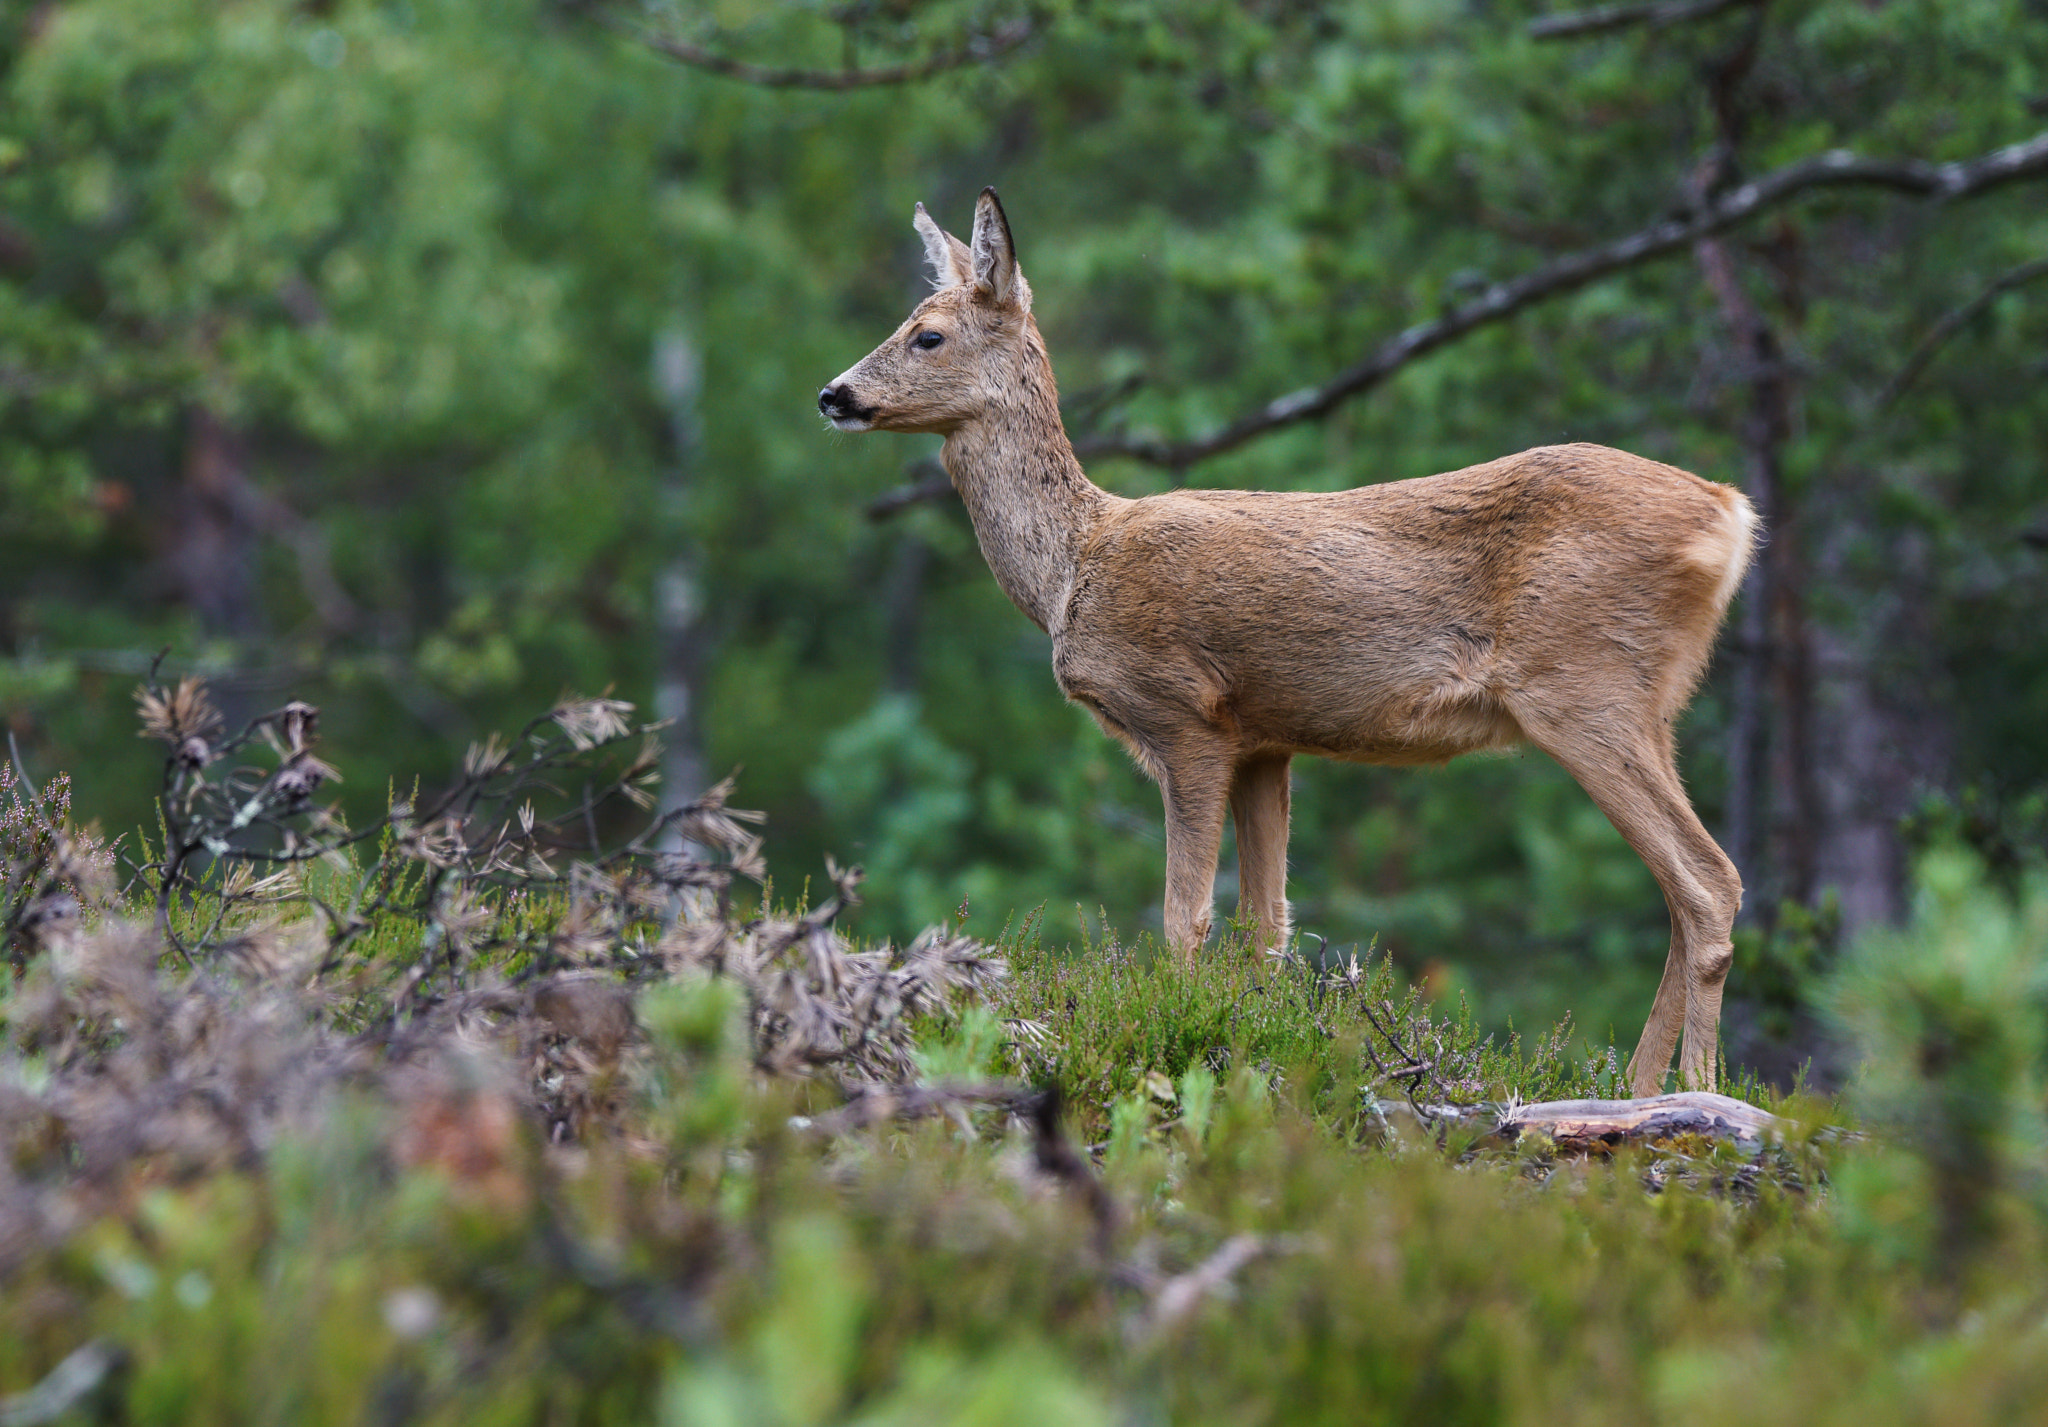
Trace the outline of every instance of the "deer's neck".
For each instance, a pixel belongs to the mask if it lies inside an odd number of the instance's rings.
[[[1035,330],[1030,332],[1018,387],[1009,400],[947,435],[941,458],[968,512],[987,564],[1006,595],[1041,629],[1056,633],[1071,590],[1079,552],[1113,498],[1089,482],[1062,429],[1053,374]]]

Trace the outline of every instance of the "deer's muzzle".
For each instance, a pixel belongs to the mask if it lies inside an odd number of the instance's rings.
[[[876,413],[876,408],[860,406],[850,387],[841,382],[836,382],[820,390],[817,408],[837,429],[858,431],[867,429]]]

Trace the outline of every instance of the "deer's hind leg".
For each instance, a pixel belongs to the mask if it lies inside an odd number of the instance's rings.
[[[1627,1074],[1635,1095],[1657,1094],[1677,1046],[1685,1022],[1688,1000],[1685,945],[1678,931],[1678,912],[1667,895],[1673,929],[1666,960],[1645,1029],[1629,1062]]]
[[[1256,928],[1257,945],[1264,950],[1284,950],[1291,932],[1286,894],[1286,862],[1290,810],[1289,755],[1282,753],[1257,753],[1238,765],[1230,791],[1237,840],[1240,875],[1239,917]]]
[[[1713,1089],[1722,990],[1732,957],[1731,932],[1742,894],[1736,869],[1697,819],[1677,774],[1668,725],[1653,716],[1639,719],[1611,708],[1572,707],[1566,700],[1540,700],[1525,693],[1510,705],[1528,737],[1569,771],[1643,860],[1660,885],[1672,918],[1672,943],[1652,1011],[1628,1070],[1635,1095],[1658,1094],[1675,1043],[1682,1037],[1681,1076],[1688,1088]]]

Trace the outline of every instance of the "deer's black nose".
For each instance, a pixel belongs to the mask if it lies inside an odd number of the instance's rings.
[[[863,424],[871,422],[876,415],[876,408],[862,405],[853,389],[843,382],[836,381],[819,391],[818,405],[819,411],[839,429],[845,430],[864,429]]]

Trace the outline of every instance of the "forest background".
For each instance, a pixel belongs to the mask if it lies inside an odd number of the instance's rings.
[[[0,7],[0,712],[29,770],[72,774],[78,813],[114,833],[153,826],[154,755],[135,739],[130,690],[151,667],[204,673],[233,722],[294,696],[319,704],[346,816],[367,824],[417,769],[457,768],[465,745],[576,688],[676,719],[667,788],[679,800],[736,765],[785,878],[837,851],[874,874],[856,930],[894,937],[964,908],[983,935],[1042,904],[1050,933],[1158,924],[1158,796],[1051,683],[1046,642],[998,592],[922,438],[839,438],[820,429],[814,392],[888,333],[924,287],[911,204],[962,230],[984,183],[1003,191],[1077,441],[1097,482],[1126,495],[1186,484],[1322,490],[1425,474],[1558,440],[1602,441],[1745,487],[1772,531],[1681,740],[1690,790],[1750,889],[1727,1027],[1734,1057],[1782,1075],[1817,1050],[1805,993],[1845,932],[1898,917],[1915,848],[1954,835],[2009,865],[2048,823],[2048,472],[2042,462],[2048,317],[2048,7],[2037,0],[1681,0],[1555,15],[1546,3],[1153,3],[1143,0],[624,5],[523,0],[54,0]],[[1298,764],[1292,887],[1301,926],[1339,947],[1373,944],[1495,1024],[1575,1015],[1597,1045],[1632,1033],[1662,960],[1664,909],[1647,872],[1563,773],[1536,754],[1421,772]]]

